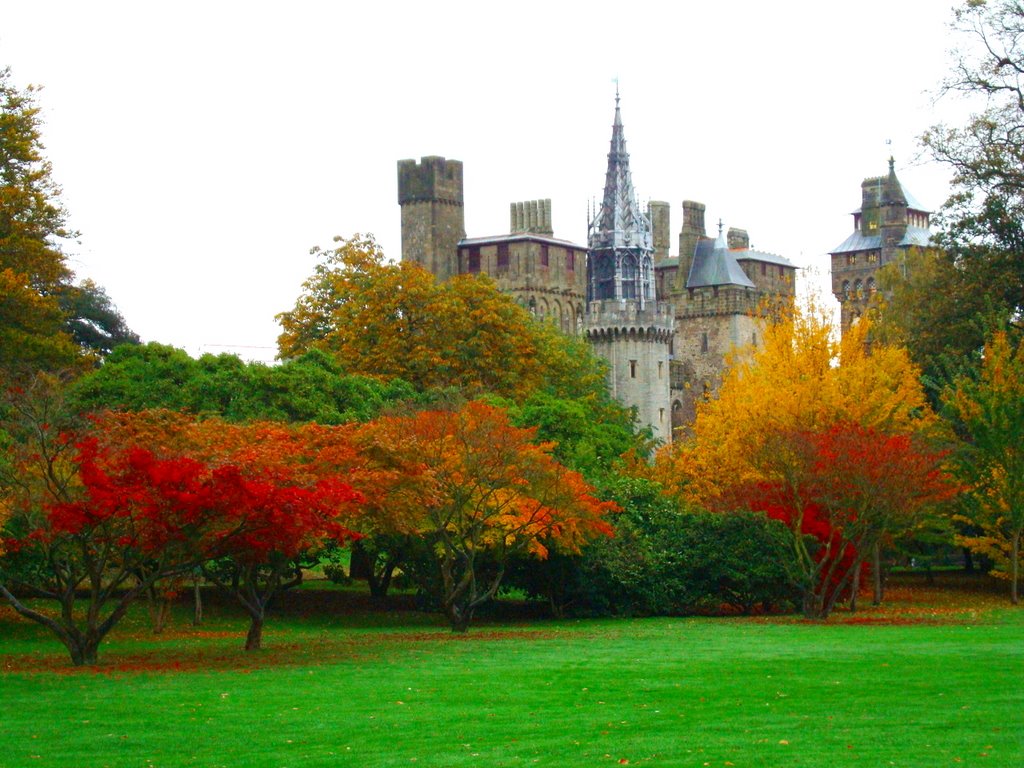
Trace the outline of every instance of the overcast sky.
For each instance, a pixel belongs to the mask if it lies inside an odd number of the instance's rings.
[[[861,0],[856,3],[808,2],[465,2],[59,2],[0,2],[0,65],[10,65],[15,83],[41,85],[45,145],[80,240],[67,248],[76,273],[102,284],[143,340],[175,344],[194,354],[230,350],[252,359],[272,359],[278,330],[273,315],[291,308],[314,264],[308,249],[339,235],[372,232],[393,259],[401,256],[396,161],[439,154],[465,162],[466,228],[470,237],[507,233],[509,202],[551,197],[555,235],[585,244],[587,202],[602,193],[617,78],[634,183],[641,198],[671,201],[673,243],[681,225],[681,200],[694,199],[707,204],[707,221],[748,229],[753,246],[827,273],[827,252],[849,235],[863,177],[884,174],[890,151],[904,185],[929,208],[939,208],[948,193],[947,172],[919,157],[918,136],[938,119],[959,119],[963,107],[932,99],[949,66],[951,3],[940,0]]]

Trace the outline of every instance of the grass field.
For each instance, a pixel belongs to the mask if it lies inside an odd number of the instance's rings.
[[[890,766],[1024,766],[1024,610],[1008,609],[1003,595],[914,585],[895,588],[884,608],[837,615],[824,626],[786,617],[555,621],[488,620],[465,636],[451,636],[435,616],[404,610],[381,613],[361,609],[351,593],[305,591],[288,596],[267,624],[265,651],[248,655],[241,650],[246,622],[226,604],[211,606],[204,627],[192,628],[183,604],[163,637],[150,635],[142,605],[105,644],[96,670],[73,670],[55,639],[0,608],[0,766],[82,768],[97,766],[255,766],[309,768],[317,766]]]

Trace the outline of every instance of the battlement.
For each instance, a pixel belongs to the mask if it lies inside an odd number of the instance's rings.
[[[608,334],[626,334],[647,336],[668,342],[674,332],[675,315],[673,305],[668,302],[658,302],[648,303],[641,309],[638,302],[631,300],[606,300],[589,302],[587,309],[586,324],[586,332],[589,337]]]
[[[460,206],[464,206],[463,179],[463,165],[461,161],[448,159],[438,156],[425,156],[418,162],[412,159],[400,160],[398,164],[398,202],[402,205],[419,202],[439,202]]]
[[[553,235],[551,215],[551,199],[546,199],[520,202],[514,202],[510,204],[510,232],[514,234],[519,233],[530,233],[549,236]]]

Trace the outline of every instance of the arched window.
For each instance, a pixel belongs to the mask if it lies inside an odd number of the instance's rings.
[[[864,295],[863,290],[863,285],[861,280],[857,279],[854,284],[854,298],[858,299],[862,299]]]
[[[868,278],[866,282],[867,295],[871,298],[875,294],[877,289],[876,284],[874,278]]]
[[[622,257],[621,266],[622,288],[622,297],[626,299],[637,299],[637,278],[638,274],[637,261],[633,256],[626,255]]]
[[[850,282],[847,280],[842,283],[842,294],[845,299],[850,299]]]

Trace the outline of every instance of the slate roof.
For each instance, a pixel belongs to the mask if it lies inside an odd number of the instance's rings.
[[[686,284],[686,288],[733,285],[752,288],[756,287],[746,275],[736,258],[735,252],[729,250],[724,233],[720,232],[719,237],[713,242],[706,240],[698,241]]]
[[[856,230],[841,244],[828,253],[833,254],[848,253],[872,250],[877,250],[881,248],[881,234],[867,236]],[[920,227],[908,226],[903,238],[897,245],[900,247],[927,246],[931,240],[932,234],[929,229]]]
[[[738,261],[750,261],[763,262],[796,269],[794,264],[784,257],[779,255],[750,249],[742,249],[744,250],[732,251]]]
[[[485,237],[464,238],[458,242],[458,247],[493,244],[503,242],[533,241],[545,243],[562,247],[580,250],[586,250],[586,246],[577,244],[567,240],[530,233],[516,233]]]

